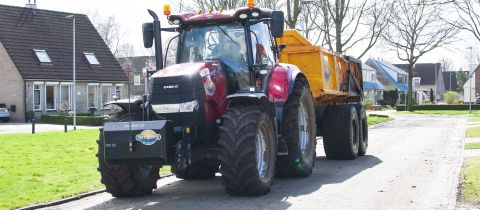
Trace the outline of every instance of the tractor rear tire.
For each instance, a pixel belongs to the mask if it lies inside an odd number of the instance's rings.
[[[366,111],[364,107],[362,106],[359,117],[360,130],[359,141],[359,147],[358,156],[363,156],[366,154],[368,146],[368,124]]]
[[[201,162],[194,163],[190,165],[185,169],[180,169],[176,164],[172,164],[171,168],[171,172],[176,175],[176,177],[181,179],[188,180],[210,179],[215,177],[215,173],[218,171],[218,167],[213,167],[201,161]]]
[[[327,107],[323,119],[324,132],[323,143],[327,159],[344,160],[349,160],[354,159],[357,157],[359,150],[359,138],[360,130],[358,117],[356,109],[353,105],[347,104],[343,105],[335,105]]]
[[[276,145],[272,113],[259,106],[235,106],[228,109],[226,113],[223,117],[223,123],[220,129],[220,136],[219,143],[220,149],[219,158],[221,166],[219,171],[222,175],[222,182],[225,187],[227,193],[234,195],[247,195],[251,196],[260,195],[264,195],[270,191],[275,170]]]
[[[134,166],[108,165],[104,159],[104,141],[102,133],[104,128],[101,128],[98,142],[98,151],[97,155],[99,163],[98,171],[101,173],[101,182],[105,185],[106,189],[112,196],[121,198],[124,197],[131,197],[147,195],[151,194],[153,189],[157,188],[156,182],[160,178],[159,173],[159,166],[151,165]],[[124,122],[129,120],[128,113],[126,112],[120,112],[111,115],[107,121],[110,122]],[[134,121],[137,120],[142,120],[142,113],[131,112],[130,120]]]
[[[282,126],[282,136],[287,144],[288,151],[288,155],[284,156],[278,156],[276,166],[276,176],[281,177],[308,177],[312,172],[316,155],[316,127],[314,106],[311,94],[308,85],[301,82],[295,82],[294,89],[284,106]]]

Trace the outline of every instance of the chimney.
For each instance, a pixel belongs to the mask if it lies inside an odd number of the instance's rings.
[[[25,7],[27,8],[36,9],[37,9],[36,0],[33,0],[33,4],[32,5],[31,0],[28,0],[28,2]]]

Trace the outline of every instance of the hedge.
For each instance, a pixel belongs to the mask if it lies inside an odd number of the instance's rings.
[[[77,125],[85,125],[98,126],[102,126],[106,120],[106,116],[93,116],[95,117],[89,116],[77,116],[76,119]],[[67,120],[67,124],[73,124],[73,116],[57,115],[42,115],[41,118],[41,122],[43,123],[60,124],[64,124],[65,117]]]
[[[415,105],[413,106],[413,110],[469,110],[469,105],[462,104],[458,104],[456,105]],[[407,109],[405,105],[397,105],[396,108],[397,111],[406,111]],[[480,104],[472,104],[472,110],[480,110]]]

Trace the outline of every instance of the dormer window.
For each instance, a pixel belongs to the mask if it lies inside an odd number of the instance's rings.
[[[84,54],[87,60],[91,67],[92,66],[99,66],[101,65],[94,53],[86,52],[84,52]]]
[[[41,64],[52,64],[52,60],[50,58],[48,54],[45,50],[40,50],[34,49],[34,52]]]

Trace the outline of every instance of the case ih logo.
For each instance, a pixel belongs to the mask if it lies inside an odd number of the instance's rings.
[[[166,85],[162,88],[165,89],[178,89],[179,85],[177,84],[175,85]]]
[[[151,145],[155,143],[157,141],[161,140],[161,136],[160,134],[156,134],[153,130],[145,130],[135,136],[135,140],[140,142],[145,145]]]

